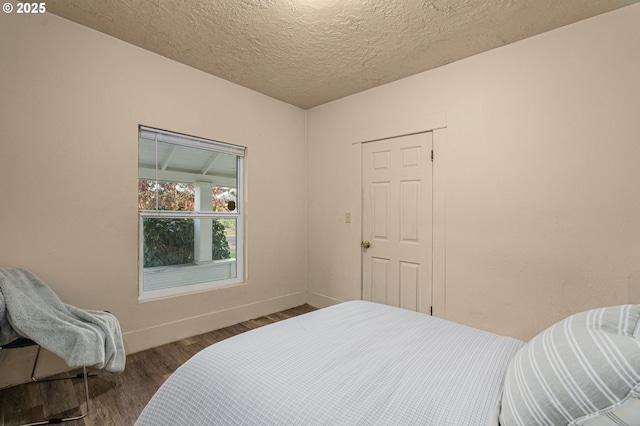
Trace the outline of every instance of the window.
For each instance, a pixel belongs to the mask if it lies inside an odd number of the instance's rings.
[[[140,299],[150,299],[243,282],[242,164],[246,148],[228,144],[141,126],[139,130],[139,179],[138,184],[140,227]]]

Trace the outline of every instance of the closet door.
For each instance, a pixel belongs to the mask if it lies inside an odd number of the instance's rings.
[[[427,313],[431,311],[432,274],[432,133],[428,132],[367,143],[363,144],[363,191],[362,195],[363,211],[363,263],[363,299]]]

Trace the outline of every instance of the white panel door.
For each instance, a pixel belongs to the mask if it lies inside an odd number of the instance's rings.
[[[432,133],[428,132],[363,144],[363,299],[423,312],[430,313],[432,288]]]

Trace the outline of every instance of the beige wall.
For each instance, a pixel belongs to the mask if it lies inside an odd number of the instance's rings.
[[[0,14],[0,236],[0,266],[19,266],[28,268],[45,280],[65,302],[86,308],[112,311],[120,320],[127,350],[132,352],[300,304],[305,302],[305,111],[177,63],[50,14],[25,16]],[[246,212],[247,284],[238,286],[138,304],[137,127],[141,124],[246,146],[247,196]]]
[[[446,125],[446,139],[436,143],[436,160],[434,165],[435,193],[436,268],[444,263],[446,287],[438,276],[433,289],[447,293],[435,300],[434,310],[447,318],[526,340],[565,315],[597,306],[640,302],[640,5],[634,5],[325,105],[308,111],[308,286],[311,300],[319,304],[360,298],[360,220],[357,143]],[[352,224],[344,224],[344,212],[353,212]]]

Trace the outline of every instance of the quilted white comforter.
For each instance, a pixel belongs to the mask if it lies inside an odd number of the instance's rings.
[[[164,383],[138,418],[137,425],[416,425],[460,426],[497,425],[503,382],[509,361],[524,342],[415,312],[368,302],[347,302],[273,324],[230,338],[203,350],[182,366]]]

